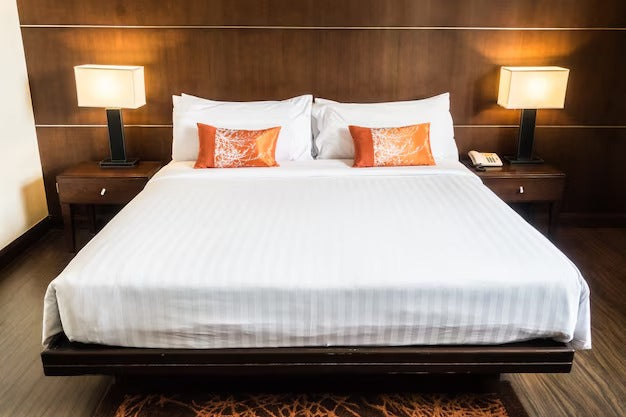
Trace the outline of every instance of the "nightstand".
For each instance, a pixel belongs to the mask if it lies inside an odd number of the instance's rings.
[[[510,164],[506,163],[501,167],[488,168],[484,171],[479,171],[474,168],[470,161],[461,161],[482,179],[484,184],[503,200],[508,203],[523,203],[546,202],[550,204],[548,233],[549,237],[554,235],[558,221],[566,175],[555,167],[546,164]]]
[[[78,204],[89,205],[92,232],[95,232],[95,205],[124,205],[134,198],[144,187],[148,181],[163,165],[159,162],[141,161],[133,168],[100,168],[99,162],[87,162],[76,165],[62,172],[56,177],[57,189],[61,206],[67,247],[70,252],[75,252],[75,236],[72,206]]]

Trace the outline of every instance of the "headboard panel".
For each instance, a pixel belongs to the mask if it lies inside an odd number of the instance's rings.
[[[457,138],[461,153],[473,148],[509,153],[514,147],[519,113],[496,106],[498,71],[501,65],[561,65],[571,69],[565,109],[539,111],[536,149],[546,159],[564,168],[569,176],[565,210],[577,212],[626,212],[626,197],[618,191],[623,169],[595,162],[580,164],[580,153],[597,156],[608,146],[617,153],[626,151],[626,103],[615,91],[626,91],[626,79],[623,75],[626,32],[619,25],[626,8],[621,0],[579,1],[575,8],[566,0],[545,3],[539,0],[496,2],[486,0],[422,1],[406,0],[237,0],[189,1],[127,0],[123,1],[69,0],[61,6],[54,0],[18,0],[41,157],[51,213],[59,215],[53,177],[63,168],[80,160],[105,158],[107,151],[105,113],[101,109],[77,108],[72,66],[84,63],[145,65],[147,106],[124,113],[130,152],[144,159],[169,160],[171,141],[171,95],[183,92],[224,100],[280,99],[306,93],[344,101],[383,101],[413,99],[450,91]],[[602,179],[605,188],[599,189],[593,185]]]

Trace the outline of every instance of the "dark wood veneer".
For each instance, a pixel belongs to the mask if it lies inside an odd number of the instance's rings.
[[[511,164],[506,162],[500,167],[492,167],[476,173],[484,180],[489,179],[557,179],[557,180],[565,178],[565,174],[560,170],[555,167],[548,164]],[[468,167],[472,168],[468,160],[463,161]]]
[[[114,183],[112,182],[100,179],[91,179],[75,178],[77,179],[58,180],[59,193],[62,197],[60,202],[70,204],[124,204],[128,202],[142,190],[146,183],[146,179],[136,179],[132,178],[116,179]],[[101,194],[102,189],[106,191],[105,194]]]
[[[123,112],[126,124],[172,124],[172,95],[183,92],[221,100],[254,100],[281,99],[308,93],[321,97],[345,101],[369,102],[414,99],[450,91],[452,114],[456,124],[518,125],[520,112],[501,108],[496,103],[500,65],[560,65],[572,69],[564,110],[539,110],[538,125],[625,125],[623,101],[613,91],[626,91],[626,77],[622,76],[622,51],[626,49],[626,32],[500,31],[429,30],[425,31],[371,30],[171,29],[23,28],[23,35],[36,124],[106,124],[105,111],[95,108],[77,107],[73,66],[88,63],[114,64],[125,63],[145,66],[146,96],[147,104],[141,108]],[[598,62],[603,63],[602,76],[598,74]]]
[[[555,195],[559,196],[559,202],[561,197],[565,178],[551,178],[547,179],[533,178],[520,178],[513,180],[503,181],[497,178],[484,178],[483,182],[493,191],[505,201],[512,202],[547,201],[551,201],[555,200]],[[518,192],[521,186],[525,192],[522,193]]]
[[[361,374],[478,373],[547,372],[570,372],[575,351],[561,343],[543,340],[494,346],[421,346],[391,347],[326,347],[270,348],[204,349],[162,349],[128,348],[71,343],[61,333],[41,355],[46,375],[65,375],[104,374],[129,376],[148,375],[202,375],[219,376],[279,374],[292,375],[315,374]]]
[[[346,101],[375,101],[413,99],[447,91],[452,93],[452,112],[456,125],[492,125],[486,128],[456,128],[456,135],[461,156],[471,149],[512,153],[516,138],[519,113],[496,106],[498,66],[556,64],[572,69],[564,110],[539,110],[538,125],[584,126],[537,128],[536,152],[568,174],[563,207],[565,212],[594,214],[626,212],[626,194],[620,191],[626,177],[619,158],[626,153],[626,104],[615,91],[626,91],[626,78],[622,76],[626,38],[625,31],[570,31],[418,30],[188,29],[22,28],[36,122],[40,125],[106,124],[104,110],[77,107],[71,66],[91,62],[108,64],[131,63],[146,66],[147,106],[124,113],[127,124],[171,125],[171,94],[185,92],[223,100],[280,99],[305,93]],[[524,21],[530,26],[567,26],[607,22],[605,18],[615,19],[626,3],[608,0],[605,8],[578,1],[575,7],[563,7],[562,1],[539,5],[533,0],[493,4],[476,11],[482,0],[453,5],[439,2],[403,2],[397,9],[380,0],[369,0],[359,9],[353,1],[336,2],[333,11],[322,13],[309,2],[294,2],[280,9],[280,1],[260,1],[245,7],[228,7],[223,1],[191,3],[186,15],[170,2],[153,7],[151,0],[120,2],[113,13],[103,13],[100,4],[90,0],[74,8],[56,6],[46,0],[36,11],[31,0],[21,0],[22,24],[42,22],[45,16],[64,16],[63,23],[89,23],[89,18],[108,23],[127,23],[136,18],[140,24],[185,23],[187,18],[201,23],[246,24],[255,19],[292,26],[304,21],[309,25],[335,21],[393,24],[400,18],[415,25],[423,21],[436,26],[438,16],[488,25],[502,19],[501,26],[515,26]],[[105,128],[41,128],[37,130],[50,213],[58,218],[60,212],[54,187],[54,176],[64,168],[79,161],[103,159],[108,154]],[[127,127],[129,152],[145,160],[170,160],[171,128]],[[343,7],[355,13],[338,13]],[[593,125],[614,127],[593,129]]]
[[[100,24],[123,25],[255,25],[322,26],[494,26],[546,27],[619,27],[624,25],[625,5],[622,0],[578,0],[574,6],[571,0],[527,0],[505,1],[481,0],[421,0],[331,0],[187,0],[183,5],[177,0],[113,0],[109,2],[94,0],[66,0],[62,4],[54,0],[18,0],[22,24]]]
[[[76,165],[60,173],[56,178],[60,203],[65,204],[126,204],[142,190],[148,181],[162,166],[160,162],[140,161],[137,166],[130,168],[100,168],[98,162],[87,162]]]
[[[160,162],[148,161],[139,161],[137,165],[133,167],[109,168],[101,168],[98,162],[91,161],[81,163],[68,168],[58,175],[58,178],[70,180],[89,180],[94,181],[110,179],[118,179],[133,180],[137,179],[144,180],[150,179],[161,167]]]

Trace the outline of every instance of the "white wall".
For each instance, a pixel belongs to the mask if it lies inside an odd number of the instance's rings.
[[[0,70],[0,248],[3,248],[48,215],[43,182],[25,61],[16,3],[15,0],[0,0],[0,51],[2,51],[2,63]]]

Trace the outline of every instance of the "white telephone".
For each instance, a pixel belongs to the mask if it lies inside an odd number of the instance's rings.
[[[483,153],[472,150],[468,154],[472,162],[475,167],[501,167],[503,164],[501,160],[496,153]]]

